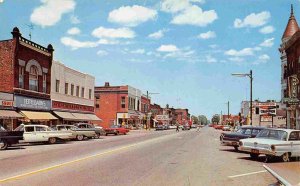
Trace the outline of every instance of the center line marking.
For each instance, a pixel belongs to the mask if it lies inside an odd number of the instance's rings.
[[[261,171],[253,172],[242,174],[230,176],[227,177],[229,178],[235,178],[245,176],[256,174],[263,173],[267,172],[267,170],[265,170]]]

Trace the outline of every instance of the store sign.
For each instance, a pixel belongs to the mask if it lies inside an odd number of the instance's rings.
[[[300,104],[300,100],[297,98],[284,98],[282,99],[283,103],[290,105],[299,105]]]
[[[2,101],[2,106],[7,107],[12,107],[13,105],[13,101]]]
[[[259,108],[259,115],[276,115],[276,103],[274,102],[268,102],[264,103],[260,103],[258,104]]]
[[[50,110],[51,108],[51,102],[50,100],[46,100],[42,99],[32,98],[20,96],[15,96],[15,107],[22,109],[29,109],[46,110]]]
[[[77,104],[62,102],[56,101],[52,101],[52,108],[54,109],[71,110],[87,112],[94,112],[94,107],[92,106],[81,105]]]
[[[272,122],[273,118],[273,116],[267,115],[263,115],[260,117],[260,121],[263,122]]]
[[[167,115],[157,115],[156,118],[156,120],[169,120],[169,116]]]
[[[298,92],[298,87],[299,81],[297,77],[295,76],[290,76],[289,79],[289,89],[290,97],[293,98],[297,98],[298,94],[297,96]]]

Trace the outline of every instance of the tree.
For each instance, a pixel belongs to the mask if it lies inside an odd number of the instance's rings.
[[[198,117],[194,116],[193,114],[191,117],[193,121],[193,124],[199,124],[199,120]]]
[[[213,123],[219,123],[220,121],[220,116],[218,114],[214,114],[216,115],[213,115],[212,120]]]
[[[199,122],[204,125],[207,125],[208,123],[207,117],[204,115],[199,115],[198,118]]]

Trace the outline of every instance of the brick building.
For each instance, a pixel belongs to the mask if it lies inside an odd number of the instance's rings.
[[[58,123],[68,123],[83,122],[87,122],[102,121],[95,115],[94,108],[94,92],[95,78],[88,74],[83,73],[68,67],[61,63],[56,61],[53,61],[51,72],[51,90],[52,110],[55,116],[59,118]]]
[[[151,121],[150,122],[151,116],[150,108],[151,104],[151,98],[150,98],[148,94],[148,96],[143,94],[141,97],[141,111],[144,115],[143,122],[142,122],[144,126],[147,125],[145,126],[149,126]]]
[[[291,6],[291,10],[289,19],[281,40],[282,42],[280,46],[279,50],[281,54],[281,70],[282,68],[281,76],[282,98],[282,102],[286,104],[287,120],[287,128],[293,128],[300,129],[300,108],[299,104],[300,96],[300,86],[299,82],[300,74],[300,66],[299,64],[300,60],[299,55],[300,57],[300,31],[296,19],[294,15],[293,6]]]
[[[188,109],[184,109],[178,108],[179,109],[175,109],[176,117],[177,117],[176,119],[179,123],[180,124],[184,124],[190,120],[190,115],[188,111]]]
[[[122,86],[111,86],[107,81],[104,86],[99,86],[95,87],[95,112],[97,116],[103,120],[103,122],[99,122],[100,125],[104,127],[108,127],[113,124],[118,125],[124,124],[131,127],[136,127],[143,123],[144,114],[141,111],[141,97],[142,95],[140,90],[135,88],[128,85]]]
[[[36,122],[50,124],[52,120],[58,119],[49,112],[51,108],[50,94],[51,76],[51,69],[54,49],[50,43],[47,48],[46,48],[23,37],[17,27],[15,27],[12,32],[13,39],[4,40],[0,41],[0,92],[2,104],[0,114],[0,118],[3,125],[10,129],[17,127],[17,121],[21,116],[14,111],[16,111],[22,114],[26,119],[26,121]],[[4,114],[7,118],[12,119],[10,123],[6,123],[7,119],[2,118]],[[4,110],[3,107],[10,108],[10,113],[8,110]]]

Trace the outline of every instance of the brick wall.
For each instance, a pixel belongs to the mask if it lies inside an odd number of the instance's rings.
[[[14,58],[15,40],[12,39],[12,40],[1,41],[0,44],[0,88],[0,92],[7,92],[11,93],[13,92],[14,82]]]

